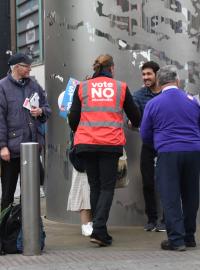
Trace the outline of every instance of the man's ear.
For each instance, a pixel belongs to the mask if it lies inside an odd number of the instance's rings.
[[[178,79],[177,78],[176,83],[177,87],[180,88],[180,80]]]

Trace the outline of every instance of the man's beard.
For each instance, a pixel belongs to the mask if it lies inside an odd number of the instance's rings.
[[[156,83],[148,80],[145,82],[144,83],[144,84],[146,87],[153,88],[156,86]],[[147,81],[147,85],[146,83]]]

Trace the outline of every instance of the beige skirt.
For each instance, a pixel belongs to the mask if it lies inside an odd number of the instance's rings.
[[[90,189],[86,173],[81,173],[76,170],[73,167],[72,176],[72,182],[69,194],[67,206],[67,210],[72,211],[79,211],[83,209],[91,209],[90,202]]]

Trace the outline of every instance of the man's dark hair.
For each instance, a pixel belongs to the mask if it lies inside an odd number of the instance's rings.
[[[157,72],[160,68],[160,67],[156,62],[152,61],[147,61],[149,62],[145,62],[142,67],[141,70],[143,70],[147,68],[148,68],[152,69],[155,74],[157,73]]]

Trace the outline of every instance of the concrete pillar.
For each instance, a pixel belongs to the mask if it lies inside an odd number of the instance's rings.
[[[184,1],[142,0],[128,1],[114,0],[104,1],[90,0],[86,1],[66,0],[55,1],[49,0],[44,3],[45,13],[45,51],[46,85],[53,114],[48,124],[47,152],[47,168],[48,172],[47,181],[47,218],[74,223],[78,221],[78,215],[66,211],[68,194],[71,182],[71,167],[65,153],[69,130],[67,123],[59,115],[57,104],[57,99],[60,93],[65,89],[67,81],[71,77],[81,80],[92,73],[92,65],[94,60],[99,54],[108,53],[113,56],[116,68],[116,78],[127,82],[132,92],[140,88],[142,84],[140,68],[143,62],[151,60],[157,61],[161,66],[167,64],[175,64],[179,70],[183,86],[193,94],[197,94],[200,84],[200,70],[199,59],[200,39],[198,34],[199,30],[200,15],[197,1]],[[138,132],[126,130],[127,139],[128,159],[130,183],[128,188],[116,191],[110,216],[110,223],[117,225],[136,225],[143,224],[145,220],[143,199],[139,161],[141,143]],[[62,77],[63,81],[58,78]]]

